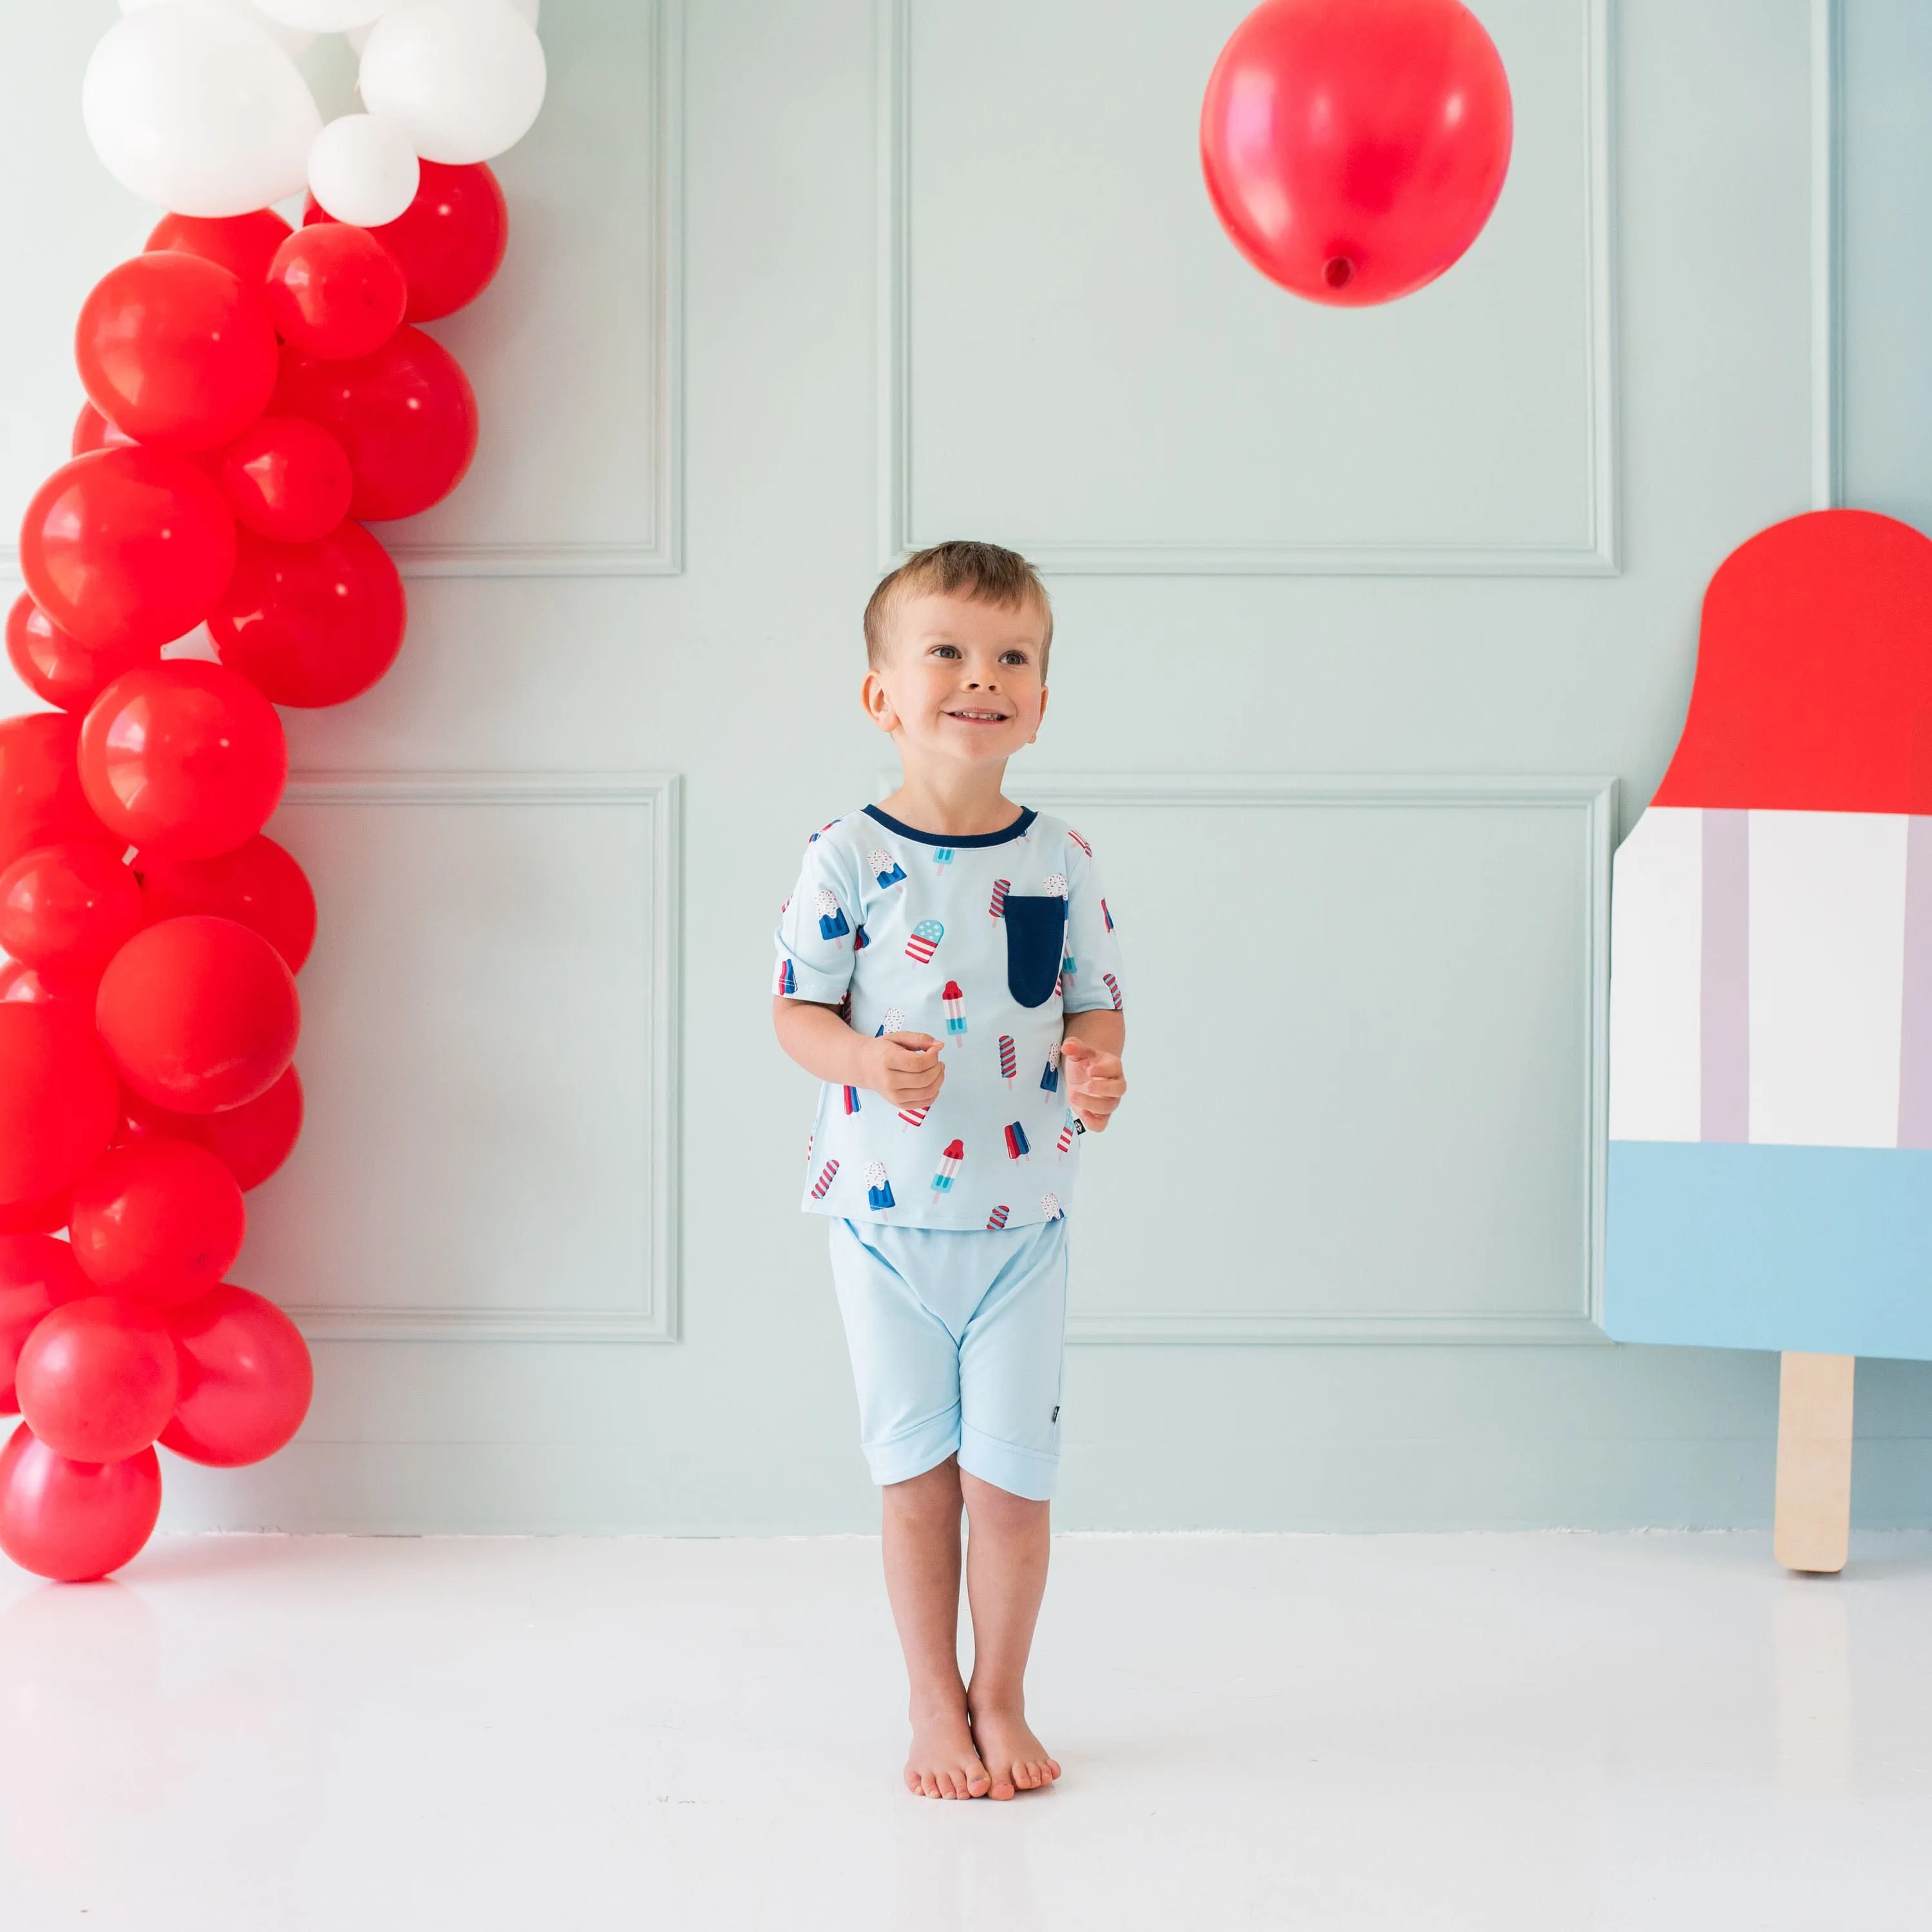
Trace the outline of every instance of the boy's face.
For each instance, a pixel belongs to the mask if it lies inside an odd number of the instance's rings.
[[[1006,760],[1036,738],[1048,698],[1042,674],[1046,615],[1031,602],[1007,608],[952,596],[928,593],[908,597],[896,608],[882,666],[867,673],[862,695],[869,716],[898,742],[902,753],[957,764]]]

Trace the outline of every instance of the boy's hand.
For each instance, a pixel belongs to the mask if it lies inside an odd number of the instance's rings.
[[[942,1042],[920,1032],[903,1032],[876,1037],[868,1042],[870,1077],[861,1083],[896,1106],[930,1106],[936,1098],[944,1081],[946,1070],[940,1058]]]
[[[1066,1100],[1090,1132],[1104,1132],[1112,1114],[1119,1105],[1126,1088],[1121,1061],[1118,1054],[1102,1052],[1076,1036],[1069,1036],[1062,1041],[1061,1053],[1066,1080]]]

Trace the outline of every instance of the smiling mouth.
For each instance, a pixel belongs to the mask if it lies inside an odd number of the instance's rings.
[[[954,709],[947,710],[944,715],[966,722],[976,723],[1008,722],[1010,715],[1003,712],[973,709]]]

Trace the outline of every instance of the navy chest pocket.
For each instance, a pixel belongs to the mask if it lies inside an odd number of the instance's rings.
[[[1004,901],[1003,916],[1006,934],[1009,990],[1016,1003],[1027,1009],[1042,1006],[1054,994],[1060,970],[1067,908],[1066,899],[1058,896],[1019,896],[1010,894]]]

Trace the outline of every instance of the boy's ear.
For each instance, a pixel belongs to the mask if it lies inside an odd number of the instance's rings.
[[[1048,694],[1048,687],[1042,682],[1040,692],[1040,710],[1035,730],[1028,740],[1029,744],[1036,742],[1040,724],[1043,722],[1046,711]]]
[[[862,683],[861,700],[867,715],[878,728],[890,734],[898,728],[899,722],[889,694],[876,672],[868,669]]]

